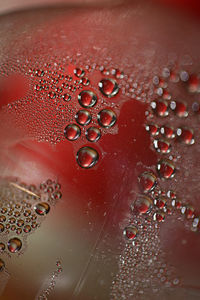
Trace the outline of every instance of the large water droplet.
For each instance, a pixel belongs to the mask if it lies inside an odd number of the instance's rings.
[[[131,207],[131,209],[137,213],[142,214],[144,214],[150,212],[150,211],[152,207],[153,203],[151,199],[152,198],[150,198],[146,196],[139,196],[134,202]]]
[[[78,96],[78,100],[80,105],[85,108],[90,108],[94,106],[97,102],[97,97],[93,92],[88,90],[85,90],[81,92]]]
[[[116,123],[117,117],[116,119],[116,114],[110,109],[104,109],[100,111],[97,116],[98,121],[100,125],[101,126],[107,128],[111,127]]]
[[[37,214],[42,215],[42,216],[47,214],[50,210],[50,207],[48,203],[44,202],[41,202],[37,204],[37,206],[36,204],[34,208]]]
[[[69,124],[69,126],[68,124],[64,130],[64,135],[68,140],[72,141],[76,140],[80,137],[81,133],[81,129],[75,124]]]
[[[166,179],[170,179],[170,178],[174,177],[175,173],[175,167],[172,161],[167,159],[163,159],[159,161],[157,165],[157,169],[158,173],[160,176],[161,177]]]
[[[77,154],[76,158],[78,163],[80,167],[85,168],[90,168],[94,166],[97,162],[99,158],[99,156],[98,152],[94,149],[90,147],[82,147],[77,153]]]
[[[132,225],[128,225],[127,228],[126,226],[123,232],[124,237],[130,241],[133,241],[131,240],[135,239],[136,236],[138,231],[136,227]]]
[[[19,251],[21,249],[22,245],[22,244],[21,240],[15,237],[16,238],[11,238],[8,242],[8,250],[13,253],[15,253]]]
[[[156,176],[151,172],[147,172],[149,171],[145,172],[139,177],[139,181],[143,191],[145,193],[149,192],[153,190],[156,184]]]
[[[88,141],[93,142],[97,142],[101,136],[101,132],[100,132],[99,128],[95,127],[91,127],[87,129],[86,133],[86,137]]]
[[[113,97],[119,92],[119,88],[117,82],[113,79],[102,79],[99,83],[98,85],[100,90],[103,95],[109,98]]]
[[[92,118],[90,113],[88,112],[90,111],[84,110],[80,110],[80,112],[79,110],[75,116],[76,122],[80,125],[84,126],[88,125],[91,121]]]

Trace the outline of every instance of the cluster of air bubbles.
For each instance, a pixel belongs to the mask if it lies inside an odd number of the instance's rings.
[[[4,252],[8,250],[9,253],[21,253],[23,246],[23,239],[26,240],[27,234],[32,233],[41,226],[41,222],[44,220],[44,216],[48,214],[51,206],[55,204],[62,197],[61,186],[58,182],[49,179],[38,186],[21,182],[15,178],[8,178],[1,181],[0,192],[0,234],[2,234],[0,242],[0,252]]]
[[[61,261],[59,260],[57,261],[56,262],[56,270],[51,274],[49,283],[47,288],[44,289],[37,298],[39,300],[44,300],[48,299],[48,297],[50,294],[54,289],[56,284],[56,279],[57,281],[58,277],[62,272],[63,271]]]

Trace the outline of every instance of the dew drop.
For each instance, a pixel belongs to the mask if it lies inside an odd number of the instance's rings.
[[[155,136],[159,134],[159,129],[158,125],[154,124],[150,124],[145,126],[146,130],[147,131],[153,136]]]
[[[182,201],[178,199],[173,199],[171,205],[172,203],[172,206],[178,209],[181,209],[182,207]]]
[[[91,127],[87,129],[86,133],[86,137],[88,141],[92,142],[96,142],[100,139],[101,135],[101,133],[99,129],[100,128],[95,127]]]
[[[1,258],[0,260],[0,271],[3,271],[4,267],[5,269],[5,264],[3,260]]]
[[[99,156],[98,152],[94,149],[90,147],[81,147],[77,153],[76,158],[78,163],[80,167],[85,168],[90,168],[94,166],[97,162],[99,158]]]
[[[189,92],[194,93],[199,93],[200,91],[200,76],[195,74],[192,74],[189,79],[188,84],[188,88]]]
[[[195,141],[194,138],[193,130],[188,128],[178,128],[177,131],[177,135],[181,141],[188,145],[190,145],[194,144]]]
[[[153,111],[159,116],[161,117],[165,117],[168,116],[169,112],[168,111],[168,105],[167,101],[161,99],[159,100],[158,100],[151,102],[151,106]]]
[[[64,135],[68,140],[72,141],[76,140],[80,137],[81,133],[81,130],[78,125],[74,124],[70,124],[66,126],[64,130]]]
[[[102,79],[99,83],[98,85],[100,90],[103,95],[109,98],[113,97],[119,92],[119,88],[117,82],[113,79]]]
[[[0,222],[5,222],[6,221],[6,217],[3,215],[1,215],[0,218]]]
[[[194,208],[190,205],[186,205],[184,212],[184,216],[185,215],[187,219],[190,219],[194,217]]]
[[[124,237],[128,240],[131,241],[134,239],[135,239],[136,236],[138,231],[136,227],[132,225],[128,225],[127,228],[126,226],[123,232]]]
[[[171,146],[169,142],[165,140],[160,139],[156,140],[158,139],[154,140],[153,145],[154,143],[154,147],[157,151],[158,152],[165,154],[170,152],[171,150]]]
[[[156,182],[156,177],[152,172],[148,172],[148,171],[140,175],[139,180],[139,182],[144,193],[150,192],[151,191],[155,188]]]
[[[16,238],[11,238],[8,242],[8,250],[13,253],[15,253],[19,251],[21,249],[22,245],[22,244],[21,240],[15,237]]]
[[[169,179],[174,177],[175,173],[175,167],[172,161],[167,159],[163,159],[159,161],[157,165],[157,169],[158,173],[161,178]]]
[[[153,219],[154,221],[163,222],[165,218],[165,216],[164,212],[160,211],[159,211],[155,213],[154,212]]]
[[[37,204],[37,206],[36,204],[34,208],[36,212],[38,215],[42,215],[42,216],[47,214],[48,212],[49,214],[50,208],[50,207],[48,203],[44,202],[41,202]]]
[[[77,68],[75,69],[74,70],[74,74],[79,78],[83,77],[85,75],[85,71],[83,69]]]
[[[69,102],[71,99],[71,95],[67,93],[63,95],[62,98],[64,101]]]
[[[17,221],[17,225],[20,227],[22,227],[24,225],[24,221],[21,219]]]
[[[93,92],[88,90],[85,90],[81,92],[78,96],[78,100],[80,105],[85,108],[90,108],[94,106],[97,102],[97,97]]]
[[[25,227],[24,225],[24,231],[25,233],[29,233],[31,230],[31,226],[30,225],[26,225]]]
[[[160,133],[167,138],[171,139],[175,137],[174,129],[172,127],[166,126],[162,126],[160,129]]]
[[[89,79],[87,78],[82,78],[81,82],[84,86],[88,86],[90,83]]]
[[[110,109],[104,109],[100,111],[97,116],[98,121],[100,126],[104,127],[105,128],[109,128],[113,126],[116,122],[117,118],[115,113]]]
[[[4,229],[5,229],[3,224],[1,222],[0,225],[0,233],[4,231]]]
[[[131,209],[137,213],[142,214],[144,214],[150,212],[150,211],[152,207],[153,203],[151,199],[152,198],[150,198],[146,196],[139,196],[134,202],[131,207]]]
[[[154,200],[154,205],[160,209],[163,209],[166,205],[166,198],[162,196],[159,197]]]
[[[187,117],[188,115],[187,107],[185,103],[176,101],[171,101],[170,106],[171,110],[173,110],[178,117]]]
[[[79,125],[84,126],[88,125],[91,121],[92,118],[90,113],[88,112],[90,111],[84,110],[80,110],[80,112],[79,110],[75,116],[76,121]]]
[[[1,242],[0,243],[0,251],[4,251],[5,249],[5,244]]]

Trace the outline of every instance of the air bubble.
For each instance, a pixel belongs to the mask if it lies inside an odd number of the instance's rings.
[[[81,147],[77,153],[76,158],[78,163],[80,167],[88,169],[89,168],[93,167],[97,162],[99,158],[99,156],[98,152],[94,149],[90,147]]]
[[[135,226],[131,225],[130,225],[126,227],[125,228],[123,232],[124,237],[128,240],[130,241],[134,240],[138,232],[137,228]]]
[[[139,196],[134,202],[131,207],[131,209],[137,213],[142,214],[149,213],[152,207],[153,203],[151,199],[152,198],[150,198],[146,196]]]
[[[78,125],[74,124],[70,124],[66,126],[64,130],[64,135],[68,140],[72,141],[76,140],[80,137],[81,133],[81,130]]]
[[[140,175],[139,180],[139,182],[141,186],[144,193],[150,192],[151,191],[155,188],[156,182],[156,176],[151,172],[144,172],[144,173]]]
[[[85,108],[90,108],[94,106],[97,102],[97,97],[93,92],[88,90],[85,90],[81,92],[78,96],[78,100],[80,105]]]
[[[158,152],[165,154],[170,152],[171,150],[171,146],[169,142],[165,140],[159,139],[157,141],[157,139],[153,141],[154,147],[157,151]]]
[[[21,240],[15,237],[16,238],[11,238],[8,242],[8,250],[13,253],[15,253],[19,251],[21,249],[22,245],[22,244]]]
[[[48,212],[49,214],[50,208],[50,207],[48,203],[44,202],[41,202],[37,204],[37,206],[36,204],[34,208],[37,214],[43,216],[47,214]]]
[[[100,126],[107,128],[113,127],[116,122],[117,118],[115,113],[110,109],[104,109],[100,111],[97,116],[98,121]]]
[[[88,141],[92,142],[96,142],[100,139],[101,135],[101,133],[99,129],[100,128],[95,127],[92,127],[88,128],[85,134],[86,134],[86,137]]]
[[[88,112],[90,111],[84,110],[80,110],[80,112],[79,110],[75,116],[76,121],[79,125],[84,126],[88,125],[91,121],[92,118],[90,113]]]
[[[169,179],[174,177],[175,173],[175,167],[172,161],[167,159],[163,159],[159,161],[157,165],[157,169],[158,173],[159,174],[161,178]]]
[[[113,79],[102,79],[99,83],[98,85],[100,90],[103,95],[109,98],[113,97],[119,92],[119,88],[117,82]]]

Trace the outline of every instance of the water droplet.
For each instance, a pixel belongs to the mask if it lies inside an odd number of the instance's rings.
[[[158,151],[156,152],[160,152],[164,154],[169,153],[171,150],[171,146],[169,142],[161,139],[157,140],[158,139],[154,140],[153,145],[154,143],[154,148]]]
[[[62,197],[62,193],[59,191],[57,191],[53,193],[52,198],[56,200],[63,198]]]
[[[1,242],[0,243],[0,251],[4,251],[5,249],[5,244]]]
[[[189,92],[194,93],[199,93],[200,91],[200,76],[195,74],[192,74],[189,78],[188,84],[188,88]]]
[[[97,142],[99,140],[101,136],[101,132],[100,132],[99,128],[93,127],[91,127],[87,129],[86,133],[86,137],[88,141],[93,142]]]
[[[117,117],[116,119],[116,114],[110,109],[104,109],[100,111],[97,116],[98,121],[100,125],[101,126],[107,128],[111,127],[116,123]]]
[[[172,127],[166,126],[162,126],[160,129],[160,133],[166,137],[166,138],[170,138],[170,139],[175,137],[174,129]]]
[[[178,199],[173,199],[171,203],[173,207],[178,208],[176,209],[181,209],[182,207],[182,201]]]
[[[153,203],[151,199],[152,198],[150,198],[146,196],[139,196],[134,202],[131,207],[131,209],[137,213],[142,214],[144,214],[150,212],[150,211],[152,207]]]
[[[126,226],[123,232],[124,237],[128,240],[131,241],[134,239],[135,239],[136,235],[137,235],[138,231],[136,227],[132,225],[128,225],[127,228]]]
[[[90,83],[89,79],[87,78],[82,78],[81,82],[84,86],[88,86]]]
[[[91,121],[92,118],[90,113],[88,112],[90,111],[84,110],[80,110],[80,112],[79,110],[75,116],[76,122],[80,125],[84,126],[88,125]]]
[[[194,138],[193,130],[188,128],[178,128],[177,131],[177,135],[181,141],[188,145],[190,145],[194,144],[195,141]]]
[[[155,136],[159,134],[159,129],[158,125],[154,124],[148,124],[150,125],[146,125],[146,131],[147,131],[153,136]]]
[[[94,149],[90,147],[81,147],[77,153],[76,158],[78,163],[80,167],[85,168],[90,168],[94,166],[97,162],[99,158],[99,156],[98,152]]]
[[[15,222],[16,221],[14,217],[10,217],[12,218],[8,218],[10,219],[8,220],[10,224],[14,224]]]
[[[178,117],[187,117],[188,115],[187,107],[185,103],[176,101],[171,101],[170,106],[171,110],[173,110]]]
[[[1,222],[0,224],[0,232],[3,232],[4,230],[4,226]]]
[[[151,106],[153,111],[159,116],[164,117],[168,116],[169,112],[168,111],[168,102],[165,100],[159,99],[161,100],[158,100],[151,102]]]
[[[50,207],[48,203],[44,202],[41,202],[37,204],[34,208],[37,214],[42,215],[42,216],[47,214],[48,212],[49,214],[50,208]]]
[[[26,225],[25,227],[24,225],[24,231],[25,233],[29,233],[31,230],[31,226],[30,225]]]
[[[157,169],[158,173],[160,176],[161,177],[167,179],[173,178],[175,174],[175,167],[172,161],[167,159],[163,159],[159,161],[157,165]]]
[[[5,222],[6,221],[6,217],[3,215],[1,215],[0,218],[0,222]]]
[[[74,70],[74,74],[79,78],[83,77],[85,75],[85,71],[83,69],[77,68],[75,69]]]
[[[3,260],[1,258],[0,260],[0,271],[3,271],[4,267],[5,269],[5,264]]]
[[[113,97],[119,92],[119,88],[117,82],[113,79],[102,79],[99,83],[98,85],[100,90],[103,95],[109,98]]]
[[[159,211],[155,213],[154,212],[153,219],[154,221],[163,222],[165,218],[165,216],[164,212],[160,211]]]
[[[166,205],[166,198],[161,196],[157,198],[154,200],[154,205],[160,209],[163,209]]]
[[[68,140],[72,141],[76,140],[80,137],[81,133],[81,129],[75,124],[70,124],[66,126],[64,130],[64,135]]]
[[[97,96],[91,91],[85,90],[81,92],[78,96],[78,100],[80,105],[85,108],[90,108],[94,106],[97,102]]]
[[[155,188],[156,182],[156,176],[151,172],[147,172],[149,171],[145,172],[139,177],[139,182],[141,186],[144,193],[146,193],[151,191]]]
[[[64,101],[69,102],[71,99],[71,95],[67,93],[63,95],[62,98]]]
[[[21,240],[15,237],[16,238],[11,238],[8,242],[8,250],[13,253],[15,253],[19,251],[21,249],[22,245],[22,244]]]
[[[20,227],[22,227],[24,225],[24,221],[21,219],[17,221],[17,225]]]
[[[190,205],[189,204],[185,206],[184,213],[182,210],[182,213],[187,217],[185,218],[190,219],[194,217],[194,208]]]

